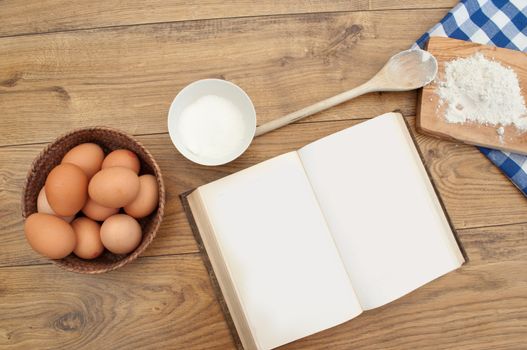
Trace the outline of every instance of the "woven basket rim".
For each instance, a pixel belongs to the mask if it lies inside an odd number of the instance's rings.
[[[166,195],[163,177],[159,166],[149,150],[131,134],[115,128],[103,126],[93,126],[89,127],[83,127],[74,129],[63,133],[45,146],[33,160],[27,172],[22,188],[21,207],[22,216],[25,220],[29,214],[29,208],[27,208],[26,199],[29,183],[33,176],[33,174],[37,172],[35,168],[37,163],[50,151],[50,149],[66,139],[79,133],[88,133],[91,131],[100,131],[118,134],[128,139],[136,145],[144,154],[144,156],[137,154],[144,162],[146,157],[150,166],[151,166],[158,185],[158,205],[156,214],[152,219],[155,224],[151,227],[148,235],[134,251],[108,266],[96,269],[90,264],[90,260],[74,265],[65,263],[63,259],[47,259],[61,268],[68,271],[87,274],[97,274],[112,271],[121,267],[136,259],[139,255],[143,253],[155,237],[163,219]]]

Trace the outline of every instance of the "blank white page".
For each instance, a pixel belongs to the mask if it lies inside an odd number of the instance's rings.
[[[388,113],[324,138],[308,145],[299,151],[300,156],[320,204],[363,309],[371,309],[387,303],[460,266],[464,260],[455,241],[453,234],[402,117],[399,113]]]
[[[273,348],[347,321],[360,313],[361,309],[346,271],[296,152],[291,152],[272,159],[199,188],[199,192],[215,234],[223,257],[256,342],[261,349]]]

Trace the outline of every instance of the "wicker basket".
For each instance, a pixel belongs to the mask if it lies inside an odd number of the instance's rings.
[[[37,211],[37,199],[39,192],[44,185],[47,176],[52,169],[61,162],[64,155],[72,148],[82,143],[92,142],[101,146],[106,153],[116,149],[127,149],[136,153],[141,162],[141,174],[151,174],[156,176],[159,190],[159,203],[157,209],[147,217],[139,220],[143,232],[142,243],[132,252],[125,255],[118,255],[105,250],[101,256],[92,260],[84,260],[72,254],[62,259],[52,261],[60,267],[73,272],[92,274],[107,272],[118,268],[136,259],[146,248],[154,238],[162,220],[165,203],[165,189],[160,169],[151,154],[144,146],[129,135],[121,131],[105,127],[93,127],[75,130],[62,135],[42,150],[33,162],[27,176],[23,190],[22,205],[22,216],[26,218]]]

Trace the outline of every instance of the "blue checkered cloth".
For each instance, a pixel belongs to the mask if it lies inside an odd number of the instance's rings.
[[[499,0],[463,0],[454,7],[442,20],[417,40],[416,44],[422,48],[431,36],[442,36],[489,45],[527,52],[527,0],[513,0],[509,1]],[[527,156],[520,155],[502,151],[479,147],[480,151],[486,156],[527,196]]]

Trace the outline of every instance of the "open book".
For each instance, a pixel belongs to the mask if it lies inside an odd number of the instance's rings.
[[[455,269],[465,262],[446,214],[429,178],[403,117],[397,113],[388,113],[308,144],[297,151],[284,154],[198,188],[183,198],[199,242],[206,251],[206,261],[212,268],[230,318],[245,349],[271,349],[350,320],[367,310],[386,304]]]

